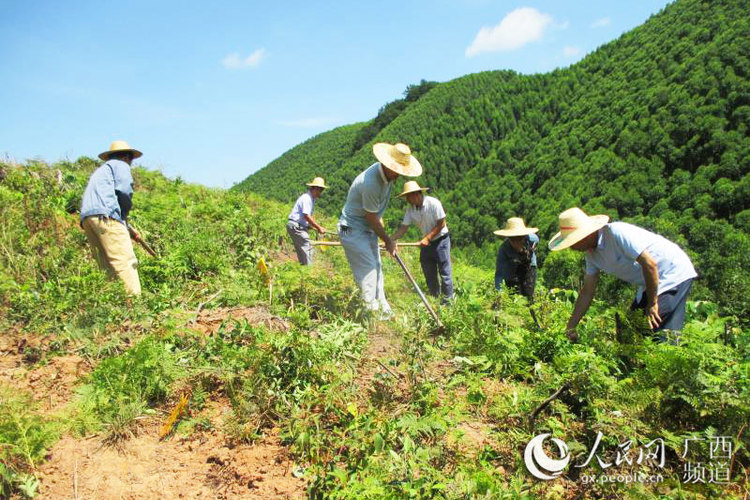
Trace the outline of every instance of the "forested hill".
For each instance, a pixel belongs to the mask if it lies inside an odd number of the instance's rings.
[[[333,129],[294,148],[236,187],[291,202],[312,175],[324,175],[331,187],[320,200],[319,208],[333,214],[339,211],[352,178],[374,161],[370,146],[377,141],[408,142],[426,169],[420,182],[433,187],[446,206],[455,246],[495,244],[491,231],[509,216],[520,215],[539,228],[543,240],[553,236],[558,212],[575,204],[592,213],[602,213],[650,227],[687,248],[713,296],[737,315],[750,312],[750,282],[743,271],[750,268],[750,140],[747,133],[750,120],[750,2],[743,0],[678,0],[637,28],[601,48],[569,68],[541,75],[521,75],[508,71],[481,72],[433,86],[389,120],[369,141],[355,148],[357,133],[374,122]],[[387,219],[394,220],[403,207],[393,202]]]

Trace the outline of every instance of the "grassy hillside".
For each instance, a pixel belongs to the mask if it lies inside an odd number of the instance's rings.
[[[374,141],[408,142],[426,169],[420,182],[432,187],[445,204],[456,248],[469,249],[476,261],[491,265],[491,254],[496,245],[492,232],[509,216],[523,215],[547,240],[555,233],[558,213],[575,204],[590,213],[603,213],[653,229],[687,248],[702,278],[696,289],[697,295],[717,301],[725,312],[747,318],[750,313],[750,281],[743,270],[750,266],[750,81],[750,15],[746,0],[678,0],[637,28],[601,48],[569,68],[529,77],[504,70],[474,74],[435,86],[364,145],[326,174],[334,187],[321,198],[319,207],[336,215],[343,203],[348,185],[357,173],[374,161],[370,148]],[[263,195],[271,194],[277,183],[265,183],[272,170],[274,177],[294,186],[302,181],[297,174],[306,159],[286,154],[248,179],[243,186]],[[395,202],[386,217],[394,225],[402,208]],[[306,151],[318,151],[315,139],[305,143]],[[561,276],[558,284],[569,282],[571,276]],[[295,192],[282,200],[290,202],[299,194]]]
[[[136,191],[132,219],[161,256],[154,260],[137,249],[145,293],[128,302],[118,282],[107,282],[91,260],[75,213],[84,185],[96,162],[82,158],[74,163],[0,166],[0,496],[153,498],[157,496],[361,498],[740,498],[748,493],[750,394],[750,332],[708,302],[690,302],[682,347],[654,343],[644,330],[643,317],[596,302],[580,329],[581,342],[571,345],[563,331],[576,291],[541,288],[535,307],[542,331],[536,329],[523,297],[493,291],[490,273],[456,258],[457,301],[452,308],[438,308],[447,331],[434,338],[431,320],[392,259],[385,259],[386,291],[397,315],[391,322],[372,322],[365,316],[340,248],[320,252],[315,267],[303,269],[278,245],[288,207],[250,195],[190,185],[141,168],[135,169]],[[526,470],[522,456],[529,439],[547,431],[568,444],[574,465],[583,463],[601,431],[600,458],[612,462],[619,444],[631,439],[633,466],[569,468],[554,481],[537,481]],[[708,462],[715,436],[731,436],[735,453],[725,465],[731,471],[728,484],[692,483],[682,477],[687,463]],[[584,474],[661,474],[660,483],[585,483]],[[665,466],[635,463],[636,452],[658,437],[666,444]],[[403,250],[408,266],[418,270],[416,254]],[[694,438],[689,455],[682,457],[686,438]]]

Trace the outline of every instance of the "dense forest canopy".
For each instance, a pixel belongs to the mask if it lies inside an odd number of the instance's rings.
[[[590,213],[603,213],[653,229],[687,248],[700,274],[699,293],[719,301],[728,312],[745,316],[750,312],[750,283],[745,272],[750,266],[750,140],[747,133],[750,120],[750,33],[749,2],[740,0],[678,0],[634,30],[600,48],[572,67],[538,75],[520,75],[510,71],[494,71],[468,75],[446,83],[434,84],[407,103],[405,99],[386,105],[374,120],[328,131],[294,148],[235,187],[290,202],[299,194],[302,184],[314,175],[324,175],[331,187],[320,200],[319,208],[333,215],[339,211],[353,176],[374,161],[371,145],[377,141],[408,142],[426,169],[419,182],[432,187],[445,204],[456,247],[484,247],[486,255],[497,243],[491,233],[509,216],[520,215],[539,229],[543,240],[555,234],[558,212],[577,204]],[[387,217],[393,224],[403,206],[393,202]],[[377,133],[366,143],[357,140],[377,129]]]

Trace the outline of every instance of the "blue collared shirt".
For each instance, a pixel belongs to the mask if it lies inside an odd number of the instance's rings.
[[[374,213],[381,218],[389,201],[393,183],[388,181],[379,162],[376,162],[358,175],[351,184],[339,221],[339,225],[364,231],[372,231],[365,217],[366,213]]]
[[[522,262],[524,255],[516,251],[512,246],[509,238],[507,238],[500,247],[496,259],[495,284],[495,289],[500,290],[504,281],[511,280],[516,274]],[[529,267],[537,267],[537,263],[535,247],[539,242],[539,237],[535,234],[529,234],[525,242],[525,246],[531,254]]]
[[[299,196],[287,219],[297,223],[304,228],[308,228],[309,224],[304,215],[312,215],[314,209],[315,201],[309,191],[307,191]]]
[[[642,268],[635,260],[646,250],[657,265],[659,281],[657,295],[667,291],[689,279],[695,278],[697,274],[687,254],[676,244],[659,235],[634,225],[623,222],[612,222],[600,229],[596,248],[586,251],[586,274],[594,274],[601,270],[612,274],[629,283],[638,285],[637,300],[640,300],[646,284]]]
[[[133,181],[130,165],[122,160],[110,159],[94,171],[89,180],[82,198],[81,211],[81,220],[91,215],[101,215],[123,221],[123,217],[115,191],[119,191],[129,197],[133,195]]]

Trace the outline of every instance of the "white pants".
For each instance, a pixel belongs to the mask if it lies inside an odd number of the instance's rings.
[[[384,278],[378,246],[378,238],[373,232],[348,228],[344,230],[339,226],[339,236],[347,259],[356,281],[361,290],[366,305],[370,310],[379,311],[387,315],[391,314],[391,308],[386,299],[384,291]]]

